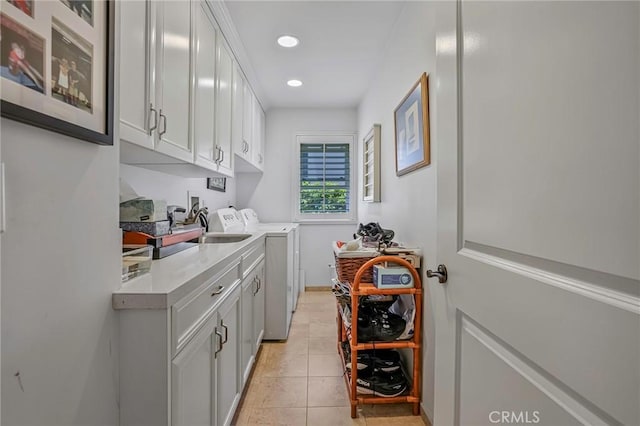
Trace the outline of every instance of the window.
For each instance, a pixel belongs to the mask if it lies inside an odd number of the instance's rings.
[[[353,150],[355,135],[349,134],[342,135],[297,135],[297,156],[299,164],[294,182],[295,186],[294,216],[296,221],[355,221],[355,203],[352,203],[354,192],[353,177],[354,173],[353,162],[355,155]]]

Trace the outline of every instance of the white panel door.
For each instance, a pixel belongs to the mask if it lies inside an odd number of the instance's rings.
[[[214,387],[215,379],[214,358],[211,349],[220,346],[220,336],[215,334],[215,314],[174,359],[172,363],[172,391],[171,395],[172,407],[172,426],[210,426],[215,424],[214,417]]]
[[[253,319],[254,323],[253,330],[254,341],[255,343],[253,352],[255,357],[259,349],[265,333],[265,313],[266,287],[267,285],[265,277],[265,261],[263,260],[256,268],[257,285],[254,296],[253,307]]]
[[[240,399],[240,392],[242,380],[239,376],[240,352],[240,315],[241,311],[240,304],[240,289],[236,289],[218,310],[218,320],[216,329],[223,334],[222,346],[216,350],[216,417],[218,426],[229,426]]]
[[[254,325],[253,300],[258,286],[255,271],[245,278],[242,284],[241,303],[241,331],[240,336],[241,340],[240,347],[240,366],[239,371],[242,379],[241,386],[242,390],[250,374],[253,363],[253,357],[254,335],[253,331]]]
[[[240,68],[237,62],[233,61],[233,75],[232,98],[232,138],[233,152],[238,155],[244,158],[248,151],[246,143],[243,138],[243,124],[244,108],[243,95],[245,82]]]
[[[217,77],[216,108],[216,142],[219,153],[218,163],[219,167],[218,171],[229,176],[233,176],[232,163],[233,156],[232,145],[232,95],[233,61],[231,51],[221,35],[217,41],[217,52],[216,73]]]
[[[438,262],[448,267],[448,282],[429,280],[436,323],[436,345],[434,425],[487,425],[501,423],[556,425],[589,424],[640,424],[640,197],[640,128],[640,4],[636,2],[457,2],[438,4],[438,17],[436,78],[431,81],[435,95],[438,193]]]
[[[208,11],[208,6],[203,2],[196,6],[195,29],[196,34],[195,57],[196,66],[195,85],[194,133],[195,155],[195,164],[213,170],[217,170],[215,142],[215,66],[216,50],[216,31],[213,23],[213,19]]]
[[[193,151],[190,136],[190,121],[192,79],[190,62],[191,58],[191,2],[173,0],[169,1],[156,2],[160,24],[159,57],[160,65],[158,69],[160,109],[160,121],[158,127],[159,140],[156,145],[156,150],[163,153],[188,162],[193,162]]]
[[[243,139],[245,143],[246,152],[245,153],[245,159],[251,160],[253,153],[253,126],[254,96],[248,83],[245,79],[243,82]]]
[[[153,131],[157,129],[158,121],[158,107],[155,101],[155,65],[156,34],[155,3],[151,1],[122,1],[120,5],[120,57],[119,61],[120,75],[120,135],[121,139],[152,149],[154,145]]]

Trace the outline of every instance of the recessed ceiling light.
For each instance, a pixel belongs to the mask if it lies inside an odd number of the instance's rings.
[[[299,80],[294,79],[292,80],[287,81],[287,84],[292,87],[300,87],[302,84],[303,83]]]
[[[289,35],[281,35],[277,40],[278,44],[283,47],[290,48],[297,46],[299,43],[299,39],[293,36]]]

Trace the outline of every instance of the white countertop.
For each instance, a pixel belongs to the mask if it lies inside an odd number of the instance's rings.
[[[257,240],[265,237],[266,231],[255,231],[250,238],[240,242],[232,243],[203,243],[162,259],[153,260],[150,272],[139,277],[134,278],[122,284],[121,288],[113,292],[112,303],[114,309],[161,309],[169,307],[178,300],[199,287],[228,264],[239,257],[245,250],[249,246]]]

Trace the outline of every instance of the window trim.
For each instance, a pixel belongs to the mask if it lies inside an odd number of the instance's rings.
[[[294,147],[295,155],[292,170],[291,188],[292,194],[292,217],[294,222],[309,224],[325,224],[329,223],[352,224],[357,222],[357,204],[358,190],[355,175],[357,165],[355,161],[357,154],[357,133],[351,132],[297,132],[294,136]],[[350,192],[348,213],[301,213],[299,208],[300,202],[300,149],[302,143],[345,144],[349,144],[349,184]]]

